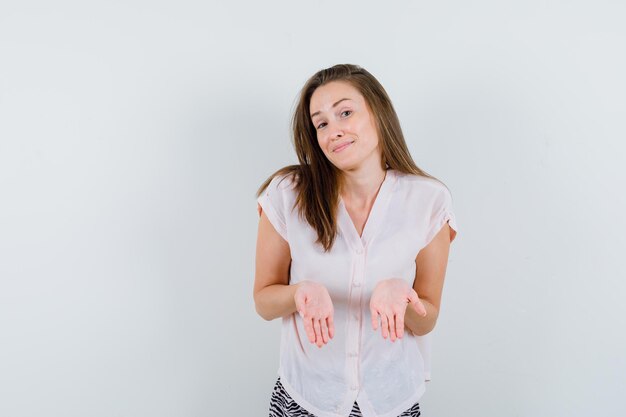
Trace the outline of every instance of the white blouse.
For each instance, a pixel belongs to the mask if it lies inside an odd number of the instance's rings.
[[[320,348],[309,342],[300,315],[296,313],[283,317],[278,375],[288,394],[303,408],[319,417],[335,417],[348,416],[356,400],[364,417],[396,417],[417,402],[425,391],[425,381],[430,379],[430,334],[417,336],[405,329],[404,337],[393,342],[382,337],[381,330],[372,330],[369,303],[373,289],[381,279],[402,278],[412,287],[415,279],[417,253],[428,244],[448,221],[451,228],[451,241],[455,238],[457,228],[453,212],[451,195],[445,186],[433,179],[388,169],[362,233],[360,237],[340,197],[337,219],[338,235],[331,250],[327,254],[316,241],[316,231],[299,216],[295,204],[296,195],[292,180],[285,175],[275,177],[257,201],[278,233],[288,242],[291,251],[290,284],[306,280],[319,282],[327,288],[333,303],[335,330],[334,338]]]

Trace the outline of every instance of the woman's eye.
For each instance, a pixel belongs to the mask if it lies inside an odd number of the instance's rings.
[[[322,127],[322,125],[326,124],[322,122],[323,123],[320,123],[317,127],[318,129]]]
[[[344,111],[340,114],[349,113],[351,114],[353,112],[349,110],[346,110]]]

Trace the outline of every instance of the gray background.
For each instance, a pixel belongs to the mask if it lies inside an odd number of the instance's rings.
[[[252,292],[258,219],[254,192],[270,172],[296,161],[287,127],[299,88],[317,70],[338,63],[357,63],[371,71],[391,94],[416,164],[445,182],[451,190],[460,233],[451,250],[440,319],[434,332],[433,377],[421,402],[424,416],[624,416],[623,395],[626,390],[625,280],[624,249],[626,94],[626,5],[617,1],[460,1],[340,2],[329,1],[231,2],[126,0],[91,2],[0,2],[0,416],[265,416],[277,371],[280,321],[266,322],[255,313]]]

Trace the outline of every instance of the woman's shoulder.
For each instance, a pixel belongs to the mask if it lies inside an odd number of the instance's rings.
[[[435,178],[417,174],[394,171],[398,179],[399,187],[409,190],[420,191],[431,191],[435,192],[443,190],[447,190],[447,187],[439,180]]]
[[[293,171],[291,172],[277,174],[273,177],[270,184],[272,184],[274,188],[283,192],[294,192],[296,185],[297,173]]]
[[[298,173],[298,169],[294,166],[288,166],[280,169],[276,171],[268,177],[262,187],[266,192],[272,190],[275,192],[278,191],[283,192],[286,190],[293,190],[295,187]]]

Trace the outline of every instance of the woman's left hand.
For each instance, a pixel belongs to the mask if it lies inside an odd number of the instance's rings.
[[[404,318],[408,302],[412,307],[420,316],[426,316],[426,310],[415,291],[405,280],[398,278],[391,278],[379,282],[376,286],[372,294],[370,302],[370,308],[373,329],[377,330],[380,315],[382,336],[386,339],[389,335],[393,343],[398,338],[402,338],[404,330]]]

